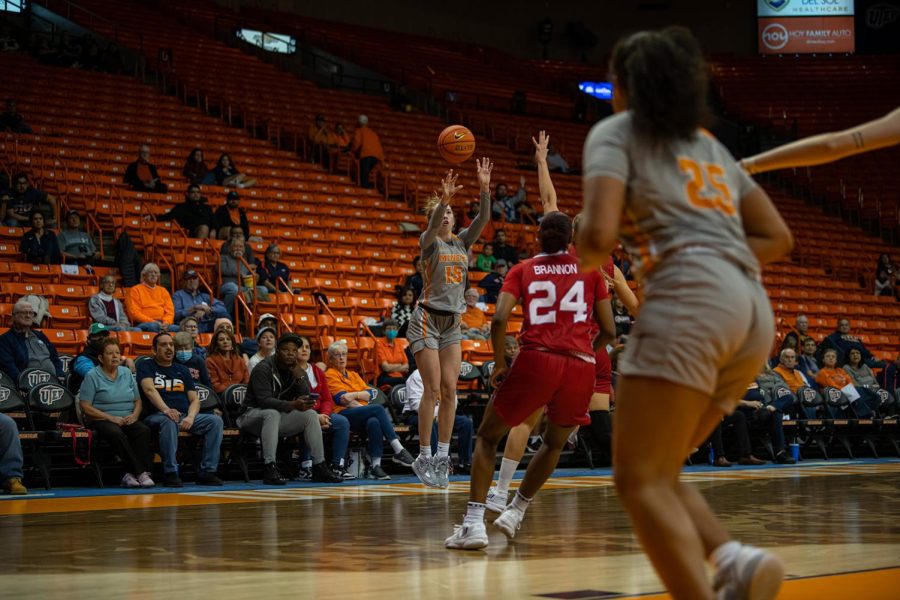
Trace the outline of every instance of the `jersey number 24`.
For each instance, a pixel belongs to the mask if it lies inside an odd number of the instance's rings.
[[[584,281],[580,280],[576,281],[563,296],[559,303],[557,311],[557,289],[555,282],[542,280],[531,282],[528,287],[528,294],[534,296],[529,303],[529,320],[532,325],[548,324],[557,323],[557,312],[573,312],[572,318],[575,323],[584,322],[588,315],[588,307],[584,298]]]

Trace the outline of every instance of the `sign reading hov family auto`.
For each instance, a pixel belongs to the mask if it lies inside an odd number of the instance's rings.
[[[757,0],[758,12],[758,17],[784,17],[835,16],[854,16],[854,0]]]

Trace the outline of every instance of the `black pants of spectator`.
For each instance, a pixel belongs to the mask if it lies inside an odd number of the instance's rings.
[[[385,373],[378,374],[378,377],[376,383],[377,387],[381,387],[387,385],[392,387],[396,385],[405,384],[405,378],[401,377],[397,377],[391,376]]]
[[[124,461],[127,471],[136,476],[144,472],[149,472],[152,465],[150,451],[151,429],[140,420],[129,425],[121,426],[105,420],[90,422],[89,427],[97,432],[101,438],[110,443],[119,457]]]
[[[770,437],[775,454],[786,448],[786,442],[783,429],[783,413],[780,411],[771,411],[764,407],[758,410],[739,408],[736,412],[746,412],[748,425],[751,427],[760,427],[765,429]]]
[[[747,418],[744,412],[740,410],[736,410],[735,412],[725,418],[712,434],[709,441],[711,443],[716,457],[726,456],[723,441],[723,430],[733,428],[738,447],[739,457],[742,458],[750,456],[752,452],[751,444],[747,422]]]
[[[372,171],[380,161],[375,157],[364,157],[360,159],[360,185],[364,188],[372,188],[374,187],[370,180],[370,176]]]
[[[319,162],[326,169],[330,169],[330,152],[328,146],[324,144],[313,144],[313,155],[312,157],[314,162]]]

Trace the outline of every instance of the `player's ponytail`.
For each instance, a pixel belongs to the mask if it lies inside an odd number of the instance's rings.
[[[675,26],[658,31],[639,32],[619,41],[614,49],[609,69],[627,98],[628,107],[633,113],[635,126],[638,132],[656,140],[689,138],[705,121],[708,115],[707,99],[708,69],[698,42],[687,28]]]

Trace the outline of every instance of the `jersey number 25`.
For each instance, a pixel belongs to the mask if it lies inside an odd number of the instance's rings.
[[[575,323],[584,322],[588,315],[588,307],[584,299],[584,282],[580,280],[575,282],[563,296],[559,303],[557,311],[557,287],[552,281],[532,281],[528,287],[528,293],[533,296],[543,293],[542,297],[533,297],[529,305],[529,320],[532,325],[556,323],[558,311],[575,313],[571,316]],[[542,313],[543,309],[551,309]]]

